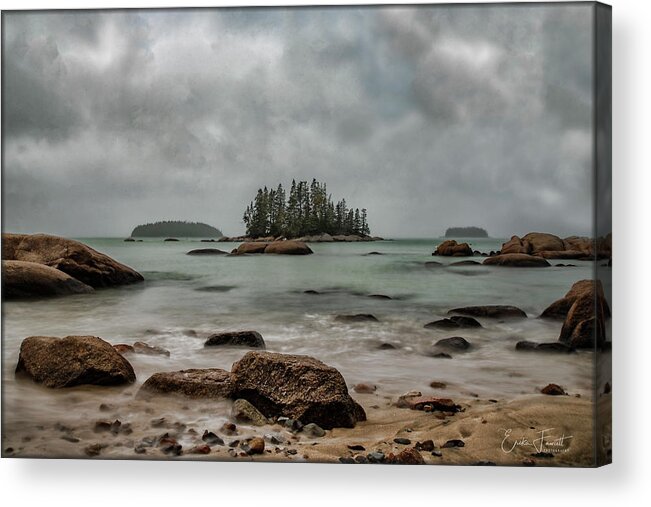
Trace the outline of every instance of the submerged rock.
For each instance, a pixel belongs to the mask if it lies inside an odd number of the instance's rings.
[[[25,374],[36,382],[52,388],[69,387],[86,384],[111,386],[132,383],[137,379],[131,364],[108,343],[100,338],[91,336],[70,336],[62,338],[39,336],[31,336],[22,341],[15,374]]]
[[[370,314],[355,314],[353,315],[337,315],[335,318],[336,321],[343,322],[351,323],[368,322],[377,322],[379,321],[374,315]]]
[[[147,379],[137,395],[168,394],[178,394],[193,398],[202,398],[215,399],[232,397],[233,387],[230,372],[215,368],[208,369],[191,369],[172,372],[166,372],[156,373]]]
[[[222,346],[256,348],[265,349],[266,345],[262,336],[259,332],[250,330],[246,331],[240,331],[224,332],[211,335],[204,344],[205,347]]]
[[[478,328],[482,327],[480,323],[475,319],[471,317],[461,316],[452,316],[449,318],[442,319],[425,324],[425,328],[451,329],[462,328]]]
[[[257,242],[249,242],[239,245],[235,253],[239,255],[244,254],[271,254],[294,255],[306,255],[314,253],[304,242],[293,240],[285,240],[283,241]]]
[[[2,260],[2,292],[4,298],[9,299],[58,296],[74,294],[83,294],[93,292],[93,288],[57,269],[41,264],[23,261]]]
[[[144,342],[138,341],[133,344],[133,350],[135,353],[147,355],[162,355],[168,357],[170,356],[170,352],[162,347],[150,345]]]
[[[196,249],[189,251],[188,251],[186,255],[196,256],[207,255],[226,255],[228,252],[213,248],[206,248],[202,249]]]
[[[474,317],[493,318],[526,318],[527,316],[525,312],[515,306],[501,305],[485,305],[483,306],[472,306],[456,308],[449,311],[448,314],[460,314]]]
[[[529,341],[521,341],[516,344],[515,349],[523,351],[532,351],[555,352],[567,353],[574,352],[575,349],[566,344],[559,342],[548,342],[540,343]]]
[[[491,265],[511,267],[550,267],[551,265],[548,261],[541,257],[526,254],[510,253],[508,254],[501,254],[496,256],[488,257],[483,261],[483,265]]]
[[[450,349],[459,350],[468,350],[471,346],[470,342],[468,342],[465,338],[461,337],[449,337],[437,341],[435,344],[436,347],[442,347]]]
[[[541,393],[547,395],[565,395],[566,393],[564,389],[558,385],[556,384],[551,383],[541,389]]]
[[[143,277],[134,270],[95,250],[77,241],[55,236],[40,234],[29,235],[23,234],[10,234],[3,234],[2,256],[3,260],[11,260],[33,262],[55,268],[87,285],[95,288],[134,283],[142,281]]]
[[[362,407],[350,397],[344,378],[337,370],[309,356],[289,355],[264,352],[248,352],[242,359],[233,365],[231,374],[233,381],[233,396],[248,400],[268,418],[282,416],[300,420],[304,423],[314,423],[325,429],[336,427],[354,427],[357,422],[366,420],[366,415]]]

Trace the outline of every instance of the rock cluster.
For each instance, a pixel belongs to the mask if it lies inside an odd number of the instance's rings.
[[[466,243],[457,243],[456,240],[446,240],[439,245],[438,245],[436,249],[432,255],[437,256],[452,256],[456,257],[469,256],[473,256],[473,251],[471,247]]]
[[[249,254],[271,254],[294,255],[306,255],[314,253],[304,242],[293,240],[286,240],[284,241],[277,241],[265,242],[263,241],[249,242],[242,243],[237,249],[233,250],[232,254],[238,255]]]

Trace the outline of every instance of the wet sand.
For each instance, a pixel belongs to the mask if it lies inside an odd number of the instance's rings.
[[[380,451],[387,456],[431,439],[439,456],[425,450],[419,451],[426,464],[467,465],[482,464],[544,466],[593,466],[593,406],[590,399],[567,396],[528,395],[511,400],[454,399],[463,409],[454,415],[397,408],[395,396],[378,393],[353,395],[364,408],[369,419],[352,429],[336,428],[317,438],[308,436],[303,432],[293,433],[278,424],[257,427],[237,423],[237,434],[227,435],[220,429],[229,416],[231,402],[203,402],[171,397],[146,402],[134,397],[127,390],[124,404],[76,414],[62,421],[12,421],[4,427],[2,455],[6,457],[35,457],[127,459],[304,462],[336,463],[343,457],[364,461],[368,453]],[[204,444],[202,435],[207,429],[223,439],[225,445],[211,445],[209,454],[189,454],[190,448]],[[236,441],[243,442],[255,436],[265,438],[265,452],[248,456],[240,446],[228,447]],[[165,454],[156,441],[166,434],[183,447],[181,455]],[[97,420],[109,422],[119,420],[121,424],[112,431],[105,427],[96,428]],[[449,440],[463,441],[463,447],[443,448]],[[409,444],[394,443],[395,438],[409,439]],[[348,446],[362,446],[365,450],[351,450]],[[270,443],[273,434],[281,443]]]

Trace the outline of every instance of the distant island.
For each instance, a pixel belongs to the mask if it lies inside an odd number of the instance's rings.
[[[367,220],[367,209],[349,208],[344,198],[334,204],[325,184],[313,179],[311,183],[304,181],[292,181],[288,196],[281,183],[276,189],[259,188],[254,199],[245,210],[243,217],[246,228],[246,235],[251,238],[270,237],[279,237],[294,238],[324,234],[335,235],[354,235],[362,237],[370,237],[370,230]]]
[[[446,230],[445,237],[477,238],[487,238],[488,234],[486,230],[482,228],[471,226],[466,227],[451,227]]]
[[[216,228],[204,223],[180,221],[159,221],[161,222],[150,223],[143,225],[139,225],[131,232],[131,237],[174,237],[172,236],[186,237],[219,238],[223,236],[222,232]]]

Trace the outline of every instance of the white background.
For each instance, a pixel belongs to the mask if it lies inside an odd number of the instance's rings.
[[[340,466],[309,464],[193,463],[71,460],[0,460],[0,501],[5,505],[21,504],[113,506],[135,504],[170,505],[225,504],[302,505],[388,505],[427,504],[499,506],[629,505],[641,505],[651,500],[651,420],[650,401],[651,339],[649,335],[650,293],[649,265],[651,249],[649,171],[651,73],[649,67],[651,44],[651,3],[647,0],[613,0],[613,142],[614,237],[615,245],[613,324],[614,348],[614,464],[600,469],[570,469],[463,467]],[[52,1],[0,1],[2,9],[36,8],[137,7],[183,6],[179,0],[129,2],[105,0]],[[191,0],[190,6],[300,4],[304,2],[235,1],[225,2]]]

